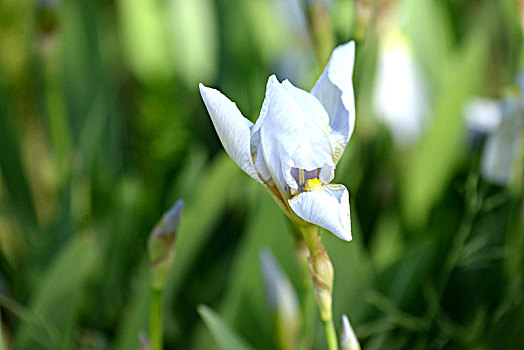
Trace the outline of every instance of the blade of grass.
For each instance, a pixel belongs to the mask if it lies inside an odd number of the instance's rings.
[[[10,116],[11,112],[6,93],[0,79],[0,169],[5,187],[14,205],[18,207],[21,215],[20,220],[31,225],[36,225],[36,215],[31,191],[26,176],[20,148],[20,144],[16,136],[18,134],[14,127]]]
[[[198,311],[203,320],[216,342],[219,348],[223,350],[249,350],[253,348],[246,343],[243,339],[238,336],[234,330],[229,327],[213,310],[202,304],[198,309]]]
[[[69,242],[57,256],[42,276],[40,285],[35,291],[30,304],[30,308],[36,316],[49,326],[56,329],[59,339],[53,339],[54,343],[38,344],[38,331],[31,323],[24,323],[19,327],[14,340],[15,348],[19,349],[38,348],[71,348],[75,345],[76,327],[83,301],[87,295],[88,283],[98,266],[99,260],[99,252],[97,242],[90,236],[83,237],[77,236],[72,238]]]

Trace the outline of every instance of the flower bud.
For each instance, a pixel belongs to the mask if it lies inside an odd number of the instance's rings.
[[[334,275],[334,271],[333,266],[325,249],[320,241],[320,235],[317,240],[321,243],[314,246],[316,248],[311,252],[310,263],[310,270],[313,280],[315,294],[319,307],[321,319],[324,321],[329,321],[332,317],[332,295]]]
[[[260,252],[260,259],[269,309],[274,312],[276,331],[280,349],[296,349],[298,341],[298,332],[300,324],[300,316],[298,300],[294,289],[290,282],[278,264],[270,250],[264,250]]]
[[[342,317],[342,327],[340,339],[340,350],[360,350],[361,348],[357,338],[352,328],[347,315],[344,314]]]
[[[174,261],[174,253],[173,246],[177,230],[181,217],[184,204],[184,201],[180,199],[170,208],[156,225],[153,230],[149,238],[149,242],[148,246],[151,277],[151,285],[153,289],[162,290],[166,281],[168,273]]]
[[[295,245],[295,257],[301,273],[301,284],[304,289],[310,288],[311,282],[310,272],[309,267],[309,251],[306,244],[302,238],[296,240]]]
[[[316,299],[319,309],[322,321],[328,321],[332,319],[332,297],[334,274],[334,269],[329,257],[322,243],[320,230],[316,225],[306,224],[299,227],[310,254],[309,261],[309,269],[312,277]]]

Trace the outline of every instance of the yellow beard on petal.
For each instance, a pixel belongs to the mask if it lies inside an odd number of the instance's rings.
[[[306,181],[304,188],[305,191],[314,191],[321,190],[322,188],[322,183],[318,178],[314,178]]]

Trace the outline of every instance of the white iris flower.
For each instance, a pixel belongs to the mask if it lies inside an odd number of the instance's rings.
[[[308,222],[325,228],[344,240],[351,240],[349,193],[343,185],[329,183],[333,180],[335,168],[354,130],[355,118],[354,96],[352,78],[355,50],[355,42],[350,42],[335,49],[325,69],[310,93],[296,87],[286,80],[280,83],[274,75],[270,76],[267,84],[265,97],[259,117],[255,124],[244,117],[235,104],[217,90],[200,85],[200,91],[217,133],[227,153],[248,175],[267,188],[277,202],[290,218],[296,222]]]

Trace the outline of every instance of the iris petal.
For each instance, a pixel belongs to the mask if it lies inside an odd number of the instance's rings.
[[[300,108],[304,115],[311,121],[318,124],[322,128],[326,129],[329,124],[329,117],[326,111],[323,106],[317,98],[313,95],[301,89],[296,87],[288,80],[284,80],[282,83],[282,87],[290,94]]]
[[[236,105],[220,92],[218,90],[206,87],[202,83],[199,86],[202,97],[211,118],[216,131],[227,153],[238,165],[241,169],[258,182],[263,184],[255,169],[252,158],[250,147],[251,131],[252,123],[242,115]]]
[[[289,200],[288,202],[293,211],[302,219],[330,231],[338,237],[349,242],[352,239],[350,213],[349,194],[346,188],[342,185],[325,185],[321,189],[313,191],[303,192]]]
[[[254,156],[254,162],[255,168],[257,172],[264,182],[268,182],[272,176],[266,164],[264,159],[263,154],[261,147],[260,134],[260,128],[267,114],[269,106],[269,99],[265,98],[262,105],[259,117],[251,128],[251,152]],[[272,75],[268,80],[266,86],[266,90],[273,78],[276,78]]]
[[[337,163],[341,156],[353,132],[355,123],[355,110],[354,95],[352,79],[355,51],[355,44],[353,41],[338,47],[334,50],[328,63],[322,74],[311,91],[311,92],[323,105],[329,116],[329,121],[330,129],[329,135],[332,141],[334,150],[334,162]]]
[[[264,104],[267,108],[263,122],[260,126],[260,135],[261,147],[267,167],[271,173],[273,179],[284,193],[289,189],[293,194],[298,188],[298,184],[291,174],[292,167],[309,171],[321,168],[320,172],[324,182],[328,183],[333,179],[335,166],[332,160],[332,152],[330,140],[326,134],[318,124],[305,117],[301,109],[289,93],[279,83],[275,76],[270,76],[268,83]]]

